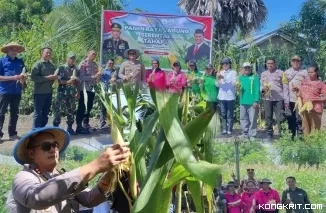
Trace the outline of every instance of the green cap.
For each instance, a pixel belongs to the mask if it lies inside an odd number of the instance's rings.
[[[69,52],[67,56],[69,58],[75,57],[76,59],[76,54],[73,52]]]

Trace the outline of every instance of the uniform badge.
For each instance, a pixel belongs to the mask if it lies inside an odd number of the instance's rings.
[[[125,49],[125,45],[126,44],[122,43],[119,45],[119,49]]]

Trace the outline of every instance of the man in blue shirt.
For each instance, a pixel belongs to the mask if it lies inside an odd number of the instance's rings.
[[[25,51],[24,47],[16,43],[11,42],[7,44],[1,48],[1,52],[6,53],[6,57],[0,58],[0,138],[2,138],[3,134],[2,130],[6,112],[9,104],[10,108],[10,117],[8,129],[9,137],[12,140],[18,139],[16,128],[18,118],[19,108],[23,86],[26,79],[26,75],[21,73],[25,67],[25,65],[22,59],[17,58],[17,54]]]
[[[117,71],[115,71],[114,65],[114,61],[113,59],[109,59],[107,63],[107,65],[105,69],[103,70],[101,79],[101,83],[104,84],[104,87],[107,92],[115,92],[116,87],[117,85],[115,84],[121,83],[121,79],[118,75]],[[100,116],[101,128],[105,128],[106,124],[106,122],[107,112],[105,107],[102,103],[101,105],[101,112]]]

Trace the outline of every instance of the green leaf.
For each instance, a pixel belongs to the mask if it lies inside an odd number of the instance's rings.
[[[197,162],[193,155],[191,146],[178,117],[178,106],[179,94],[174,94],[168,93],[156,92],[157,103],[159,112],[159,120],[164,130],[167,139],[172,149],[177,162],[181,163],[184,162]]]
[[[163,187],[166,188],[173,187],[179,182],[186,177],[190,175],[190,174],[181,164],[177,163],[175,163],[170,172],[170,176],[165,182]]]
[[[185,128],[185,131],[190,141],[192,147],[195,147],[199,141],[202,137],[215,112],[211,109],[207,109],[202,113],[190,122],[189,123]]]
[[[196,208],[196,212],[199,213],[204,213],[204,206],[202,198],[201,188],[201,184],[200,181],[196,180],[192,180],[186,179],[187,186],[191,194],[191,196],[194,202]]]
[[[213,200],[214,196],[213,191],[214,187],[210,186],[205,184],[204,186],[206,190],[206,195],[208,204],[208,208],[209,212],[208,210],[209,213],[213,211],[213,206],[215,205],[214,202],[214,198]]]
[[[186,163],[182,163],[182,164],[186,170],[187,169],[191,174],[191,175],[207,184],[211,186],[215,186],[216,184],[216,180],[218,176],[221,172],[221,170],[219,166],[214,164],[211,164],[205,161],[200,161],[194,163],[190,162]]]
[[[220,129],[220,119],[218,113],[214,113],[213,117],[210,122],[205,132],[205,133],[204,137],[202,141],[204,146],[204,160],[211,163],[213,162],[214,148],[214,142]]]

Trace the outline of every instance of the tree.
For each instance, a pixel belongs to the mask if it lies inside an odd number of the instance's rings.
[[[123,3],[118,0],[69,0],[64,2],[64,4],[58,7],[52,11],[46,21],[46,25],[49,26],[49,30],[55,35],[55,39],[72,44],[72,43],[81,48],[85,50],[99,50],[100,45],[101,27],[101,12],[102,8],[112,10],[121,10],[123,7]]]
[[[246,34],[254,30],[260,29],[263,25],[266,20],[267,16],[267,8],[262,0],[215,0],[217,1],[209,0],[180,0],[178,4],[180,7],[190,15],[208,16],[213,14],[215,26],[215,37],[220,44],[229,40],[229,39],[235,32],[240,30],[242,34]]]

